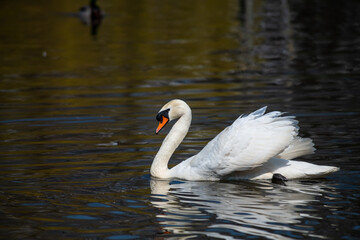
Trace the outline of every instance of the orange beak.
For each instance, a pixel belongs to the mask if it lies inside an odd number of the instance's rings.
[[[156,130],[156,134],[158,134],[163,127],[168,123],[169,119],[164,116],[162,116],[162,121],[160,121],[158,126]]]

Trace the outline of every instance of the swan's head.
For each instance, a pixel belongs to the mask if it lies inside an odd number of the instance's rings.
[[[156,118],[159,123],[159,124],[156,130],[156,134],[158,134],[164,127],[167,123],[171,121],[181,117],[182,116],[186,113],[190,113],[190,121],[191,119],[191,111],[190,107],[182,100],[177,99],[173,100],[172,100],[163,106],[156,116]]]

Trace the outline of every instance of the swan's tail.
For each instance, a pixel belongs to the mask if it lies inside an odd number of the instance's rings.
[[[290,179],[307,178],[318,178],[323,177],[331,173],[338,171],[339,169],[338,167],[330,166],[317,165],[305,162],[297,161],[288,161],[286,165],[275,170],[274,173],[279,173]]]
[[[296,137],[284,151],[279,154],[279,155],[275,157],[278,158],[290,160],[304,155],[313,154],[315,151],[314,144],[310,138],[306,138]]]
[[[339,169],[338,167],[318,165],[306,162],[282,159],[278,158],[272,158],[260,168],[256,168],[250,171],[246,172],[245,179],[272,179],[273,174],[277,173],[282,175],[289,179],[315,178],[320,178],[325,176],[331,173],[338,171]]]

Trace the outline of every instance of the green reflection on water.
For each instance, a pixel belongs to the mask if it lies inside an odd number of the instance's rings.
[[[262,44],[261,37],[240,34],[239,29],[246,29],[255,33],[261,30],[262,15],[246,16],[251,24],[243,25],[239,18],[244,11],[236,0],[228,1],[209,1],[205,2],[182,1],[178,2],[168,1],[123,1],[101,2],[101,6],[107,14],[99,28],[98,35],[94,38],[88,35],[88,27],[81,24],[75,17],[73,13],[77,11],[79,2],[67,1],[43,1],[37,4],[30,4],[25,1],[7,2],[2,5],[3,10],[11,14],[11,9],[17,8],[17,14],[9,24],[4,24],[2,43],[0,47],[0,52],[3,57],[0,71],[4,74],[16,74],[42,76],[46,74],[55,74],[71,76],[61,81],[91,84],[95,80],[85,79],[77,79],[78,75],[90,77],[94,74],[102,76],[103,80],[117,82],[132,82],[136,80],[163,78],[168,79],[173,78],[214,76],[237,69],[242,70],[260,63],[260,59],[247,54],[256,45]],[[261,11],[261,1],[255,1],[251,6],[255,13]],[[244,53],[248,59],[236,58],[232,51]]]

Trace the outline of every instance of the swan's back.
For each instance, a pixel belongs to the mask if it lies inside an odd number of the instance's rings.
[[[184,175],[183,178],[191,180],[210,180],[219,179],[234,172],[242,172],[251,170],[263,165],[272,158],[282,154],[297,137],[299,128],[294,116],[283,116],[281,112],[276,111],[265,114],[266,107],[264,107],[248,115],[243,115],[236,119],[232,125],[226,128],[221,132],[201,150],[198,154],[183,162],[171,169],[177,175]]]

